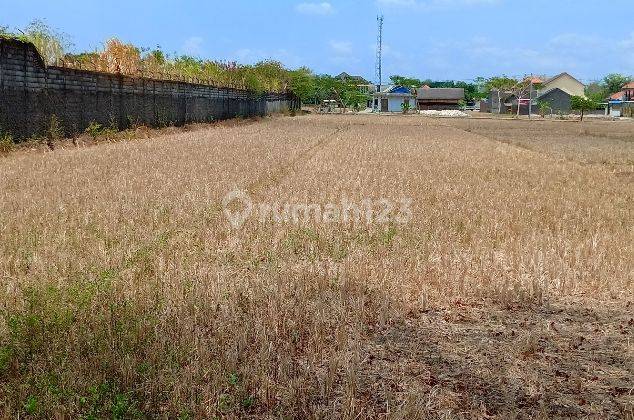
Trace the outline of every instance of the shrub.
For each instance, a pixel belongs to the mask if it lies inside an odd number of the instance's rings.
[[[103,126],[100,124],[94,121],[93,120],[85,130],[85,132],[93,138],[93,140],[97,140],[96,139],[103,131]]]
[[[13,138],[10,134],[0,131],[0,154],[4,154],[8,153],[13,150],[15,144],[13,140]]]
[[[546,114],[550,112],[551,110],[550,104],[548,102],[540,101],[538,102],[539,112],[539,113],[542,118],[545,118]]]
[[[571,96],[571,108],[580,112],[580,120],[583,121],[584,115],[586,111],[597,109],[600,106],[597,102],[589,98],[584,97],[580,96]]]
[[[46,133],[47,145],[52,151],[54,147],[53,142],[60,139],[64,138],[64,132],[63,128],[59,119],[56,115],[51,115],[49,126]]]

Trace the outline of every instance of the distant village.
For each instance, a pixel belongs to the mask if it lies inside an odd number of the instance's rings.
[[[568,115],[574,111],[573,97],[586,98],[588,86],[566,72],[550,77],[527,77],[522,80],[503,83],[512,79],[497,78],[501,80],[497,88],[493,82],[479,98],[469,98],[463,87],[430,87],[428,83],[417,86],[393,84],[381,85],[373,84],[359,76],[352,76],[344,72],[335,77],[347,83],[355,82],[360,92],[367,95],[368,99],[367,107],[374,112],[384,112],[391,113],[413,110],[425,111],[430,110],[465,110],[496,114],[532,115]],[[588,114],[601,115],[617,118],[634,116],[634,81],[627,81],[618,92],[609,92],[609,96],[594,99],[595,107]]]

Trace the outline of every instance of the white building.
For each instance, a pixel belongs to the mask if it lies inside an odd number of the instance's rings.
[[[407,106],[411,109],[416,109],[416,97],[409,88],[401,86],[393,86],[374,94],[374,104],[373,108],[377,111],[382,112],[402,112],[404,107]]]

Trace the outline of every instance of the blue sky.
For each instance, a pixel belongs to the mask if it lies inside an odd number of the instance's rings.
[[[385,14],[384,76],[399,74],[423,78],[468,80],[478,76],[540,74],[555,74],[565,70],[585,81],[596,79],[610,72],[634,74],[634,25],[625,23],[631,16],[632,0],[375,0],[365,1],[345,0],[317,1],[287,0],[271,1],[117,0],[101,1],[81,0],[34,0],[28,1],[0,0],[0,24],[22,29],[34,18],[43,18],[51,25],[70,35],[75,51],[96,49],[108,38],[114,36],[139,46],[152,47],[159,45],[168,52],[184,53],[208,58],[252,62],[267,58],[277,59],[291,67],[306,65],[319,73],[335,74],[344,71],[374,80],[376,32],[376,14]]]

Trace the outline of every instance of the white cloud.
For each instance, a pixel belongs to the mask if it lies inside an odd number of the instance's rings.
[[[353,70],[350,66],[356,65],[362,61],[353,53],[355,52],[353,43],[349,41],[332,40],[328,42],[331,52],[329,59],[330,62],[344,68],[343,69],[349,72]]]
[[[634,49],[634,32],[630,33],[629,37],[623,40],[619,43],[619,47],[620,47],[624,49]]]
[[[590,34],[563,33],[555,36],[544,42],[525,45],[507,44],[496,39],[479,36],[468,37],[460,40],[433,39],[426,41],[424,50],[419,51],[418,66],[436,77],[440,74],[446,74],[450,78],[465,78],[479,75],[484,76],[504,74],[515,77],[521,77],[528,74],[553,75],[566,71],[585,82],[599,75],[611,72],[631,73],[634,60],[627,62],[628,55],[624,53],[624,47],[623,42]],[[460,57],[460,66],[456,66],[456,57]]]
[[[194,56],[204,56],[204,51],[203,47],[204,39],[199,36],[193,36],[187,39],[186,39],[182,46],[181,45],[181,50],[184,54]]]
[[[384,7],[394,7],[407,8],[421,10],[453,9],[468,6],[481,6],[498,4],[503,2],[503,0],[376,0],[377,4]]]
[[[229,58],[243,64],[254,64],[261,61],[268,60],[273,60],[278,61],[291,68],[296,68],[306,64],[305,63],[304,59],[283,48],[272,50],[241,48],[230,54]]]
[[[353,51],[353,45],[351,42],[347,41],[339,41],[331,40],[329,44],[333,52],[337,55],[348,55],[352,53]]]
[[[298,13],[312,15],[328,15],[333,13],[334,9],[332,5],[328,2],[322,2],[320,3],[301,3],[296,5],[295,9]]]
[[[566,50],[574,50],[578,49],[581,51],[593,51],[599,48],[608,47],[610,46],[606,44],[606,40],[593,35],[589,35],[572,33],[566,33],[555,36],[549,40],[549,46],[555,48],[560,48]]]

